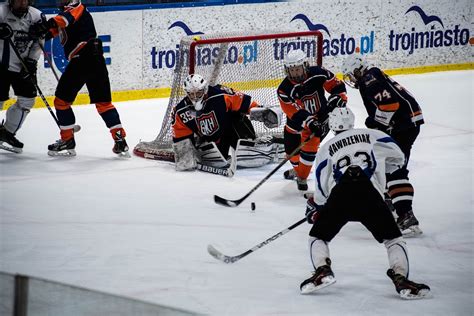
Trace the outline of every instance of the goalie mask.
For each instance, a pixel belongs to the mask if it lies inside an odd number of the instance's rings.
[[[11,11],[16,17],[20,18],[24,16],[28,11],[29,6],[32,4],[29,0],[9,0],[8,2]]]
[[[352,88],[358,89],[358,81],[365,73],[369,68],[365,61],[363,60],[361,56],[357,55],[351,55],[344,61],[342,69],[343,71],[343,79],[346,84]]]
[[[307,77],[307,74],[309,66],[307,59],[307,55],[301,50],[292,50],[288,52],[287,56],[284,61],[284,65],[285,73],[289,79],[293,82],[300,83],[304,81]]]
[[[355,117],[352,111],[349,108],[346,107],[342,108],[335,108],[329,115],[329,128],[335,133],[341,132],[347,130],[352,129],[354,126]]]
[[[199,111],[203,109],[203,99],[206,94],[208,90],[208,83],[201,75],[197,74],[192,74],[187,76],[184,82],[184,89],[188,97],[194,106],[195,110]]]

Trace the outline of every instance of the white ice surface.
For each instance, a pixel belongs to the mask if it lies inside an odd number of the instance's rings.
[[[148,301],[215,315],[468,315],[474,314],[473,295],[473,109],[474,71],[460,71],[395,77],[413,93],[422,106],[426,122],[415,144],[410,163],[411,178],[416,190],[414,208],[424,233],[420,238],[407,240],[410,258],[411,278],[431,286],[433,299],[402,302],[385,273],[388,267],[386,252],[359,223],[349,223],[329,245],[337,283],[314,295],[299,295],[299,285],[312,271],[307,248],[309,225],[305,224],[233,265],[226,265],[212,258],[205,249],[210,242],[228,256],[241,253],[304,217],[305,201],[297,192],[295,184],[282,179],[283,168],[237,208],[226,208],[213,203],[214,193],[233,200],[242,196],[277,165],[251,170],[239,170],[233,179],[199,172],[177,173],[171,164],[134,157],[124,161],[113,156],[111,136],[93,106],[74,107],[77,121],[84,128],[76,136],[77,158],[51,158],[46,155],[46,146],[58,138],[58,130],[46,109],[33,110],[17,137],[26,144],[22,155],[0,152],[0,270],[12,273],[22,273]],[[159,131],[167,100],[159,99],[116,103],[128,135],[127,139],[132,149],[139,139],[153,140]],[[362,125],[365,112],[357,91],[349,90],[349,104],[356,113],[358,126]],[[250,212],[251,201],[256,202],[256,212]]]

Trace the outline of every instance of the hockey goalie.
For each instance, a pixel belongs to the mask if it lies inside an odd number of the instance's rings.
[[[270,137],[264,137],[257,139],[251,120],[260,121],[268,128],[274,128],[279,126],[281,121],[281,113],[278,108],[273,108],[261,106],[248,95],[219,84],[209,85],[206,79],[197,73],[186,76],[183,87],[186,95],[174,108],[172,125],[173,147],[176,170],[181,171],[198,169],[213,173],[222,174],[219,170],[229,171],[228,176],[232,176],[234,167],[259,167],[277,159],[279,145]]]

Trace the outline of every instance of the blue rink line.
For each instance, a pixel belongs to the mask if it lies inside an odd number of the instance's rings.
[[[229,5],[248,4],[273,3],[280,2],[288,2],[288,0],[231,0],[227,1],[217,0],[209,0],[205,2],[196,2],[174,3],[146,4],[131,5],[101,6],[89,6],[85,3],[89,12],[100,12],[123,11],[137,10],[160,9],[179,8],[196,7],[219,6]],[[59,13],[59,9],[55,8],[40,8],[41,11],[46,14],[55,14]]]

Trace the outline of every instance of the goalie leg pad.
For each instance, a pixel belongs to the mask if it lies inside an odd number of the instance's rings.
[[[192,143],[191,139],[188,138],[176,143],[173,143],[173,147],[175,162],[175,167],[177,171],[193,170],[197,168],[197,162],[196,151]]]
[[[277,144],[269,143],[262,143],[256,142],[252,140],[248,140],[240,139],[237,144],[236,154],[237,162],[237,167],[246,168],[250,168],[259,167],[272,162],[276,159],[275,158]]]
[[[199,146],[197,151],[198,159],[201,164],[218,168],[225,168],[229,166],[229,162],[225,159],[223,155],[219,150],[217,146],[213,141],[209,143],[204,143]]]

